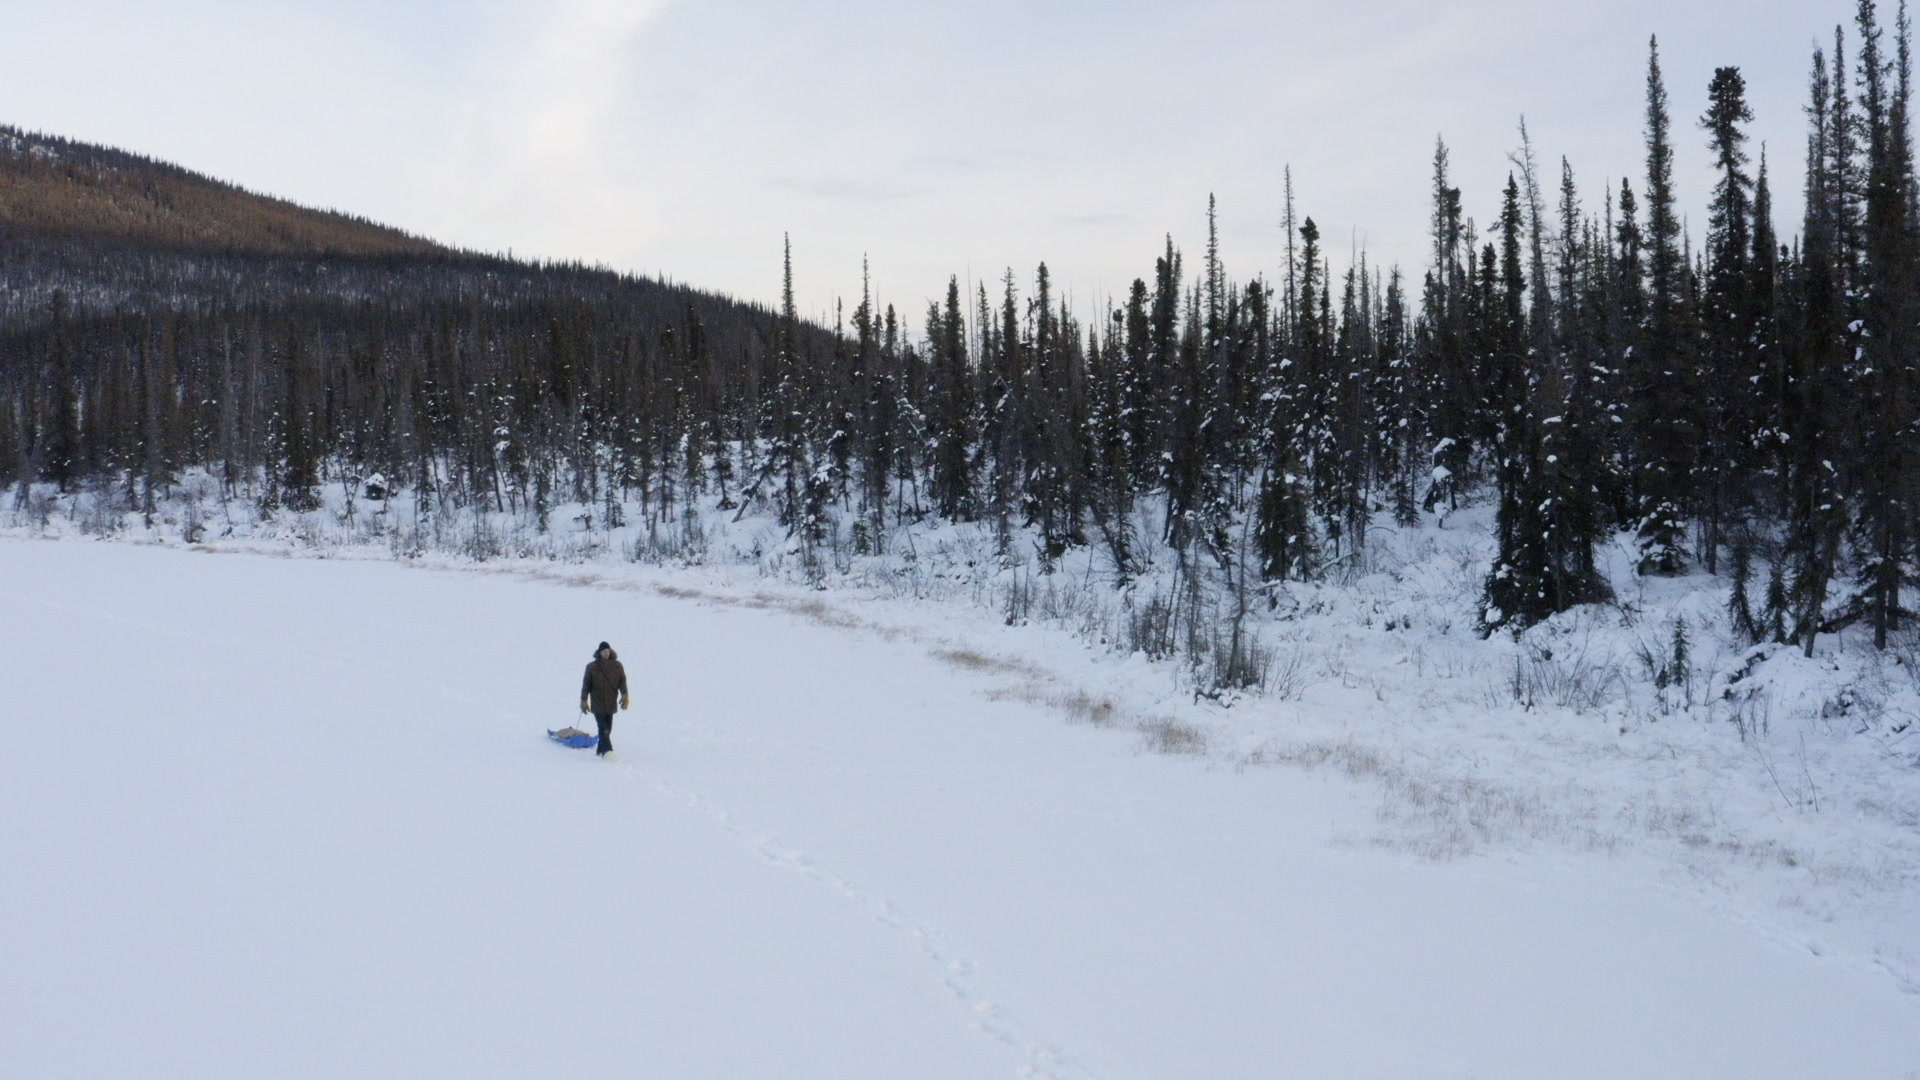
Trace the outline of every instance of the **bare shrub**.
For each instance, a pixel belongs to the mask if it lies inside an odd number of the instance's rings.
[[[1690,709],[1695,701],[1694,689],[1695,673],[1691,655],[1692,645],[1685,618],[1676,617],[1664,638],[1652,640],[1637,636],[1636,654],[1648,680],[1654,684],[1661,713]]]
[[[1174,654],[1177,640],[1174,604],[1157,590],[1142,604],[1136,605],[1127,612],[1126,643],[1130,652],[1137,652],[1153,660],[1164,659]]]
[[[1920,690],[1920,622],[1911,622],[1889,632],[1887,653],[1905,674],[1916,690]]]
[[[188,494],[180,516],[180,534],[182,541],[188,544],[197,544],[205,536],[206,526],[200,498],[196,492]]]
[[[1590,646],[1584,642],[1558,654],[1549,648],[1530,644],[1516,658],[1507,684],[1513,701],[1530,711],[1546,702],[1582,714],[1600,710],[1624,690],[1625,678],[1617,662],[1595,656]]]
[[[711,553],[710,538],[698,514],[689,509],[675,521],[662,523],[656,515],[648,515],[647,527],[624,544],[622,550],[628,561],[650,565],[703,565],[709,561]]]
[[[431,546],[431,537],[423,531],[420,523],[416,522],[393,529],[388,535],[389,549],[396,558],[406,560],[419,559]]]
[[[1773,706],[1773,697],[1772,693],[1757,692],[1744,695],[1730,696],[1725,701],[1728,718],[1735,726],[1742,743],[1750,743],[1770,735]]]
[[[27,512],[30,520],[36,528],[44,531],[49,527],[57,505],[57,499],[52,492],[45,490],[35,490],[27,499]]]
[[[1207,650],[1193,659],[1196,695],[1229,704],[1241,691],[1258,691],[1265,685],[1272,663],[1272,655],[1254,634],[1243,629],[1237,634],[1229,627],[1215,627],[1209,636]]]
[[[1479,670],[1477,663],[1458,648],[1444,641],[1416,645],[1410,653],[1416,677],[1423,680],[1428,678],[1451,679],[1463,678]],[[1431,651],[1433,647],[1441,650],[1437,656]]]
[[[1748,744],[1777,792],[1789,809],[1819,813],[1822,807],[1821,794],[1813,776],[1807,753],[1804,733],[1799,737],[1796,759],[1791,762],[1777,762],[1765,740],[1756,740]]]
[[[1229,705],[1243,693],[1252,693],[1287,700],[1297,700],[1314,680],[1309,654],[1304,642],[1289,639],[1278,647],[1269,646],[1261,637],[1250,630],[1243,630],[1236,641],[1230,625],[1216,628],[1209,637],[1209,650],[1193,660],[1195,695]]]
[[[462,538],[458,551],[477,562],[486,562],[500,557],[503,552],[499,538],[492,525],[489,516],[478,512]]]
[[[1106,620],[1099,601],[1100,592],[1089,582],[1084,585],[1061,581],[1050,577],[1035,598],[1035,605],[1039,619],[1062,625],[1083,638],[1099,637]]]
[[[109,537],[117,535],[124,530],[128,505],[125,494],[110,485],[104,485],[85,501],[86,511],[82,514],[76,514],[76,523],[84,535]],[[75,500],[74,512],[79,510],[80,500]]]
[[[711,544],[706,527],[698,514],[690,508],[681,518],[679,558],[688,565],[700,565],[709,562],[711,551]]]
[[[1293,640],[1270,652],[1263,688],[1268,695],[1284,701],[1298,701],[1312,682],[1310,656],[1305,642]]]
[[[1009,626],[1023,625],[1027,622],[1033,607],[1034,599],[1034,591],[1030,578],[1019,574],[1011,574],[1004,589],[1001,606],[1004,612],[1004,623]]]
[[[337,546],[335,535],[329,523],[314,511],[291,515],[287,528],[288,535],[298,546],[321,552]]]

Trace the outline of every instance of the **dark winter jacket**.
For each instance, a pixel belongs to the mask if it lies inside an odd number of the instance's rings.
[[[591,711],[596,714],[606,716],[614,714],[618,708],[620,696],[627,693],[627,683],[623,665],[618,661],[616,653],[609,649],[610,656],[606,659],[596,658],[586,666],[582,684],[581,699],[589,702]]]

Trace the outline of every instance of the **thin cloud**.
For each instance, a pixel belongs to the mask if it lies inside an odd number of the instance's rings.
[[[945,152],[917,155],[906,162],[908,168],[939,173],[958,171],[982,172],[1003,169],[1040,160],[1042,155],[1029,149],[1000,147],[972,152]]]
[[[887,184],[849,177],[830,177],[806,178],[776,177],[768,180],[769,186],[821,199],[867,203],[888,202],[911,198],[926,194],[928,189],[915,186]]]
[[[567,0],[532,44],[520,72],[525,104],[520,111],[523,143],[534,163],[550,165],[556,162],[595,163],[608,134],[608,123],[614,104],[621,99],[630,46],[647,24],[669,5],[670,0]]]
[[[564,0],[548,15],[509,64],[482,130],[501,152],[505,183],[494,194],[501,213],[520,220],[520,231],[551,256],[603,258],[627,248],[644,234],[652,212],[644,193],[608,161],[608,151],[625,145],[618,124],[635,42],[672,0]]]

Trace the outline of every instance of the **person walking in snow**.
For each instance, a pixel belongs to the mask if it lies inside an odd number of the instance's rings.
[[[598,743],[595,754],[603,757],[613,751],[610,740],[613,718],[616,708],[627,709],[630,701],[624,669],[608,642],[602,641],[596,650],[595,657],[586,667],[582,683],[580,709],[582,713],[592,712],[598,725]]]

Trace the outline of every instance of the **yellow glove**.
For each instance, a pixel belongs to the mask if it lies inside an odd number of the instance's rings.
[[[583,698],[580,704],[580,713],[585,714],[589,712],[589,704],[588,699]]]
[[[630,700],[628,694],[623,691],[620,701],[620,707],[623,711],[629,708]]]

